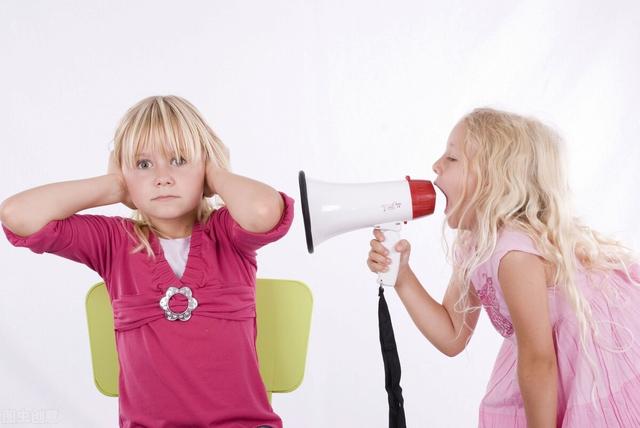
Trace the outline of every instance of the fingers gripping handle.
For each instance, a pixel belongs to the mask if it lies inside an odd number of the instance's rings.
[[[400,253],[396,251],[395,247],[401,238],[400,233],[402,227],[401,223],[387,223],[375,227],[381,230],[385,238],[382,243],[389,252],[388,257],[392,260],[386,272],[379,272],[378,275],[377,281],[379,285],[389,286],[394,287],[397,279],[399,269]]]

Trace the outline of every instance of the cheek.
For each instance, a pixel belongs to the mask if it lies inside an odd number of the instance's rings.
[[[193,189],[197,193],[202,193],[204,189],[204,179],[205,177],[204,170],[193,170],[186,173],[183,178],[183,181],[188,185],[189,189]]]

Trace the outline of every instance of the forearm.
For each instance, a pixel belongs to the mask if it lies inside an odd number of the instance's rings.
[[[217,168],[211,168],[207,173],[207,185],[224,200],[225,205],[234,219],[242,228],[251,232],[262,233],[271,230],[280,220],[284,207],[284,202],[279,192],[264,183]]]
[[[446,308],[431,297],[420,283],[411,269],[407,267],[399,275],[395,288],[400,298],[415,324],[424,336],[439,350],[449,356],[454,356],[463,349],[468,335],[458,329]]]
[[[524,403],[527,420],[527,426],[530,428],[547,428],[556,426],[557,400],[557,368],[555,360],[544,360],[527,362],[520,358],[518,362],[518,376],[519,384]]]
[[[48,184],[23,191],[6,199],[0,206],[0,221],[13,232],[21,236],[27,236],[36,232],[52,220],[63,219],[85,209],[116,203],[122,201],[123,183],[116,175],[110,174],[101,176],[85,179]]]

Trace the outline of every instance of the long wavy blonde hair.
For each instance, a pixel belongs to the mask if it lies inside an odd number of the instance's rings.
[[[169,95],[170,96],[151,96],[140,101],[128,110],[117,127],[114,139],[114,158],[119,169],[125,166],[131,168],[135,166],[137,155],[146,150],[157,151],[168,157],[181,157],[189,161],[195,161],[204,159],[214,163],[219,167],[228,170],[229,166],[228,150],[206,122],[198,110],[189,102],[181,97]],[[145,249],[149,256],[154,256],[148,237],[149,229],[160,236],[164,236],[153,225],[142,211],[134,210],[133,214],[135,239],[139,245],[133,249],[134,253]],[[197,210],[197,222],[204,222],[214,210],[208,199],[204,195]],[[222,200],[218,198],[218,203],[223,204]]]
[[[638,257],[620,242],[606,237],[586,226],[573,213],[570,190],[566,174],[563,142],[556,132],[538,120],[488,108],[479,108],[460,119],[467,131],[463,143],[463,167],[465,175],[471,173],[478,179],[474,190],[464,186],[459,201],[447,217],[460,213],[457,234],[451,249],[455,280],[464,288],[455,310],[467,312],[478,308],[471,307],[468,296],[471,272],[491,256],[495,248],[499,230],[506,225],[523,231],[531,237],[543,258],[555,268],[554,282],[564,293],[576,314],[580,329],[583,350],[591,329],[596,330],[589,304],[575,283],[577,269],[601,272],[622,271],[633,284],[640,285],[628,270]]]

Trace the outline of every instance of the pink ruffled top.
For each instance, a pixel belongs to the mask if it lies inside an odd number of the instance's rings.
[[[133,222],[129,219],[91,215],[74,215],[64,220],[51,222],[33,235],[20,237],[3,227],[10,242],[16,246],[27,247],[37,253],[47,252],[83,263],[98,273],[105,281],[113,305],[117,347],[120,365],[119,394],[120,427],[190,427],[253,428],[261,426],[282,427],[281,419],[272,411],[259,371],[256,348],[255,289],[257,249],[285,235],[293,220],[293,200],[282,193],[285,207],[281,220],[270,232],[259,234],[246,231],[235,222],[226,207],[215,211],[204,224],[195,223],[193,227],[187,263],[182,278],[177,277],[165,259],[158,238],[151,233],[149,239],[156,258],[149,258],[144,250],[131,255]],[[177,288],[188,286],[198,304],[188,321],[168,321],[158,303],[172,285]],[[177,294],[170,303],[173,312],[182,312],[186,307],[186,297]]]

